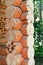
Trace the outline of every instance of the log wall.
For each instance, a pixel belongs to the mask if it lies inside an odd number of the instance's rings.
[[[34,36],[33,38],[34,32],[34,25],[33,27],[34,19],[34,14],[33,16],[34,9],[33,0],[0,0],[0,65],[11,65],[9,64],[14,65],[35,65],[34,58],[34,47],[33,49],[34,43]]]

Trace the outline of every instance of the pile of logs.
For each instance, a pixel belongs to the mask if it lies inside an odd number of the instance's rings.
[[[0,7],[1,8],[0,11],[1,14],[0,17],[2,14],[6,16],[1,17],[0,20],[1,24],[0,25],[0,34],[1,32],[0,37],[0,64],[3,65],[35,65],[34,58],[34,47],[33,49],[34,44],[34,40],[33,36],[34,32],[34,28],[33,24],[34,22],[34,18],[33,14],[34,10],[33,0],[5,0],[1,0],[4,5],[1,4]],[[4,18],[4,22],[2,21]],[[4,3],[3,2],[4,1]]]
[[[5,27],[5,22],[6,18],[5,15],[5,11],[6,7],[4,3],[1,2],[1,1],[5,1],[4,0],[0,0],[0,60],[0,65],[7,65],[6,60],[7,52],[6,54],[6,50],[5,46],[6,48],[6,43],[7,41],[5,36],[6,32]]]
[[[0,17],[0,65],[6,65],[6,58],[5,60],[7,53],[6,52],[6,48],[5,48],[7,40],[6,40],[5,36],[6,32],[5,27],[5,21],[4,23],[5,19],[4,17],[3,19],[3,15],[1,16]]]

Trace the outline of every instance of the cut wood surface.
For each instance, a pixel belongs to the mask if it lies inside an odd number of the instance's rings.
[[[21,31],[15,30],[8,30],[6,34],[6,38],[8,42],[9,41],[20,42],[20,41],[23,36]]]
[[[1,34],[0,33],[0,38],[3,39],[5,38],[5,35]]]
[[[26,20],[27,19],[26,16],[27,18],[27,13],[24,13],[22,14],[20,19],[22,20]]]
[[[22,50],[22,54],[23,58],[28,59],[28,48],[25,48]]]
[[[0,30],[1,35],[2,34],[6,34],[6,30],[5,32],[2,28],[2,30]]]
[[[0,9],[0,14],[5,14],[5,9],[1,8]]]
[[[0,47],[0,55],[6,56],[7,55],[6,50],[6,48]]]
[[[6,48],[7,53],[10,53],[11,51],[11,54],[20,54],[22,51],[23,47],[21,43],[20,42],[14,43],[16,42],[11,42],[11,41],[7,43]]]
[[[28,48],[29,47],[33,47],[34,45],[34,37],[31,35],[29,35],[27,39]]]
[[[28,24],[28,20],[22,20],[23,25],[26,24]]]
[[[0,55],[0,59],[6,59],[6,56]]]
[[[15,40],[13,41],[17,42],[18,41],[19,42],[23,36],[22,33],[23,32],[17,31],[15,33]]]
[[[6,31],[7,30],[11,29],[16,30],[20,30],[22,27],[22,21],[19,19],[12,18],[10,19],[6,19],[5,24]]]
[[[6,59],[0,59],[0,65],[8,65],[6,63]]]
[[[21,43],[25,49],[26,48],[28,47],[27,42],[27,36],[23,36],[21,40]]]
[[[16,6],[20,6],[20,5],[22,1],[23,0],[5,0],[6,7],[7,6],[12,5]]]
[[[30,60],[26,59],[24,61],[25,65],[28,65],[28,61]]]
[[[29,25],[28,23],[27,30],[27,34],[29,35],[33,35],[34,33],[34,27],[32,23],[30,23]]]
[[[27,9],[26,2],[22,2],[20,6],[20,8],[21,8],[23,12],[27,12],[28,10]]]
[[[12,6],[10,6],[6,8],[6,13],[5,11],[6,17],[10,18],[14,17],[12,18],[20,18],[22,13],[22,10],[18,7]]]
[[[6,5],[0,5],[1,10],[2,9],[6,9]]]
[[[26,12],[22,13],[22,14],[20,19],[23,20],[30,20],[28,21],[33,23],[34,22],[34,18],[33,13],[29,12]]]
[[[22,32],[24,36],[27,36],[27,25],[23,25],[21,29]]]
[[[32,23],[31,23],[27,25],[23,25],[21,30],[24,36],[29,35],[33,35],[34,33],[34,27]]]
[[[7,61],[7,65],[11,64],[14,65],[21,65],[21,63],[23,60],[23,58],[21,54],[16,55],[10,54],[9,54],[6,59]],[[9,59],[9,57],[10,57],[10,58]]]
[[[28,50],[28,56],[29,60],[30,58],[34,58],[34,48],[33,47],[29,47]]]
[[[3,45],[7,43],[7,40],[5,39],[0,39],[0,44],[4,44]]]
[[[28,65],[28,59],[24,59],[22,62],[22,65]]]

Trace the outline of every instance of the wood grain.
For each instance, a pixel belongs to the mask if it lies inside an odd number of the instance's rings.
[[[0,59],[0,65],[7,65],[6,62],[6,60],[4,59]]]
[[[2,47],[0,47],[0,55],[6,56],[7,55],[6,50],[6,48]]]
[[[6,9],[7,6],[5,5],[0,5],[1,10],[2,9]]]

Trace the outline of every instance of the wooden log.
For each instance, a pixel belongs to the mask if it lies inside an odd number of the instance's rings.
[[[33,13],[34,11],[34,7],[33,0],[28,0],[27,3],[26,3],[28,7],[29,7],[31,12]]]
[[[5,0],[6,7],[7,6],[12,5],[16,6],[20,6],[20,5],[22,1],[23,0]]]
[[[6,9],[6,5],[0,5],[1,10],[2,9]]]
[[[14,39],[15,42],[20,41],[23,36],[21,32],[20,31],[16,31],[15,34],[15,41]]]
[[[29,35],[27,39],[27,36],[24,36],[21,40],[21,44],[22,44],[24,48],[33,47],[34,45],[34,39],[32,35],[30,35],[30,37]]]
[[[28,59],[28,48],[25,48],[22,50],[22,54],[23,58]]]
[[[25,59],[19,64],[24,65],[28,65],[28,61],[29,60]],[[19,65],[18,63],[17,65]]]
[[[22,20],[23,25],[26,24],[28,24],[28,20]]]
[[[24,36],[29,35],[33,35],[34,33],[34,27],[32,23],[28,24],[30,25],[23,25],[21,30]]]
[[[28,10],[27,9],[26,2],[22,2],[20,6],[20,8],[21,8],[23,12],[27,12]]]
[[[5,38],[5,35],[0,34],[0,38],[3,39]]]
[[[27,19],[28,20],[24,19],[26,20],[21,20],[23,24],[24,26],[24,24],[28,24],[32,22],[31,21]]]
[[[0,27],[0,35],[5,35],[6,33],[6,29],[5,31],[4,27]]]
[[[10,18],[14,17],[12,18],[20,18],[22,13],[21,9],[18,7],[12,6],[10,6],[6,8],[6,14],[5,12],[6,16],[6,17]]]
[[[19,19],[12,18],[10,19],[6,19],[5,24],[6,31],[7,30],[11,29],[16,30],[20,30],[22,27],[22,21]]]
[[[2,34],[6,34],[6,32],[2,30],[0,32]]]
[[[27,36],[27,25],[23,25],[21,30],[24,36]]]
[[[29,59],[29,60],[28,64],[31,65],[29,64],[33,65],[34,64],[35,65],[35,61],[34,58],[33,58]]]
[[[6,56],[0,55],[0,59],[6,59]]]
[[[6,48],[0,47],[0,55],[6,56],[7,55],[6,50]]]
[[[28,61],[29,60],[25,59],[21,62],[21,65],[28,65]],[[17,65],[19,65],[18,63]]]
[[[4,59],[0,59],[0,65],[7,65],[6,60]]]
[[[29,20],[28,23],[32,23],[31,22],[33,23],[34,21],[34,17],[32,12],[25,12],[22,14],[20,19],[23,20]]]
[[[34,37],[31,35],[29,35],[27,39],[27,43],[28,47],[33,47],[34,45]]]
[[[29,60],[30,58],[34,58],[34,48],[33,47],[29,47],[28,50],[28,56]]]
[[[6,18],[5,13],[0,13],[0,23],[3,23],[4,26],[5,22]]]
[[[29,25],[28,23],[27,30],[27,34],[29,35],[33,35],[34,33],[34,27],[32,23],[30,23]]]
[[[28,59],[24,59],[24,61],[25,65],[28,65],[28,61],[30,61]]]
[[[24,21],[25,19],[26,21],[27,13],[24,13],[22,14],[20,19]]]
[[[23,64],[21,65],[28,65],[28,59],[24,59],[21,63]]]
[[[3,13],[1,14],[5,14],[5,9],[0,9],[0,14]]]
[[[0,0],[0,4],[3,5],[5,5],[5,0]]]
[[[1,39],[0,41],[0,45],[1,44],[3,45],[7,43],[7,40],[5,39]]]
[[[27,20],[31,21],[33,17],[33,16],[30,15],[33,13],[29,12],[24,12],[21,16],[21,18],[19,19],[23,20]]]
[[[27,40],[27,36],[24,36],[23,38],[22,36],[21,43],[25,49],[26,48],[28,47]]]
[[[13,53],[15,55],[16,54],[20,54],[22,51],[23,47],[21,43],[20,42],[14,43],[16,42],[10,42],[12,41],[8,42],[6,46],[6,50],[9,55],[10,51],[12,55]]]
[[[16,55],[10,54],[9,55],[8,54],[6,59],[7,61],[7,65],[11,64],[12,65],[21,65],[21,63],[23,60],[23,58],[21,54]],[[10,57],[10,58],[9,59],[9,57]]]
[[[12,30],[8,30],[6,34],[6,38],[8,42],[9,41],[19,42],[23,36],[21,32],[21,31],[14,30],[16,31]]]

